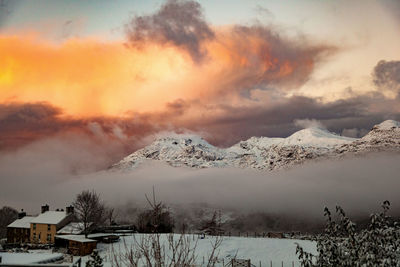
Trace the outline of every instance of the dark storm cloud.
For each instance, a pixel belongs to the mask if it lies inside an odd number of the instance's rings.
[[[126,119],[107,117],[78,118],[66,116],[61,109],[44,102],[38,103],[16,103],[0,104],[0,150],[11,150],[20,148],[33,142],[50,138],[57,138],[61,136],[73,136],[77,139],[92,139],[93,143],[102,146],[109,147],[110,152],[109,159],[111,164],[117,158],[141,146],[140,139],[154,131],[153,126],[140,120]]]
[[[400,105],[400,101],[387,99],[379,94],[373,94],[355,97],[345,100],[340,100],[327,103],[323,103],[316,99],[300,96],[296,96],[288,98],[276,99],[275,102],[268,105],[254,105],[250,107],[241,107],[231,106],[227,104],[216,106],[204,105],[203,109],[219,110],[215,116],[203,116],[196,120],[188,121],[179,125],[195,132],[204,132],[208,133],[207,140],[214,144],[222,146],[229,146],[241,140],[247,139],[253,136],[286,137],[300,129],[295,122],[297,120],[312,119],[320,121],[329,130],[340,134],[345,129],[357,128],[362,133],[371,129],[373,125],[377,124],[387,119],[391,119],[400,120],[400,114],[396,110],[397,106]]]
[[[375,67],[373,72],[374,82],[378,87],[383,89],[390,90],[396,93],[400,94],[400,61],[388,61],[382,60],[378,62],[378,63]]]
[[[11,148],[20,146],[39,139],[72,132],[99,139],[103,142],[118,143],[121,149],[114,157],[115,162],[122,155],[148,144],[159,132],[172,132],[181,133],[188,132],[197,133],[213,144],[219,146],[228,146],[253,136],[286,137],[300,129],[297,122],[301,120],[317,120],[329,130],[338,133],[343,133],[350,136],[361,136],[370,130],[372,126],[388,119],[400,120],[400,114],[397,110],[400,103],[400,99],[387,99],[379,93],[375,93],[327,103],[311,98],[299,96],[277,99],[268,105],[255,104],[251,106],[234,106],[227,104],[204,103],[198,100],[186,101],[180,99],[167,104],[163,112],[141,113],[132,113],[123,118],[107,117],[77,118],[63,116],[62,111],[45,103],[0,105],[0,134],[1,144],[0,148]],[[208,110],[216,110],[212,114]],[[189,112],[193,115],[186,116]]]
[[[169,0],[163,4],[158,12],[152,15],[142,16],[135,16],[126,27],[128,38],[132,46],[139,46],[144,43],[149,41],[164,44],[171,44],[187,51],[194,61],[198,62],[202,60],[206,54],[202,47],[202,42],[211,39],[215,37],[214,33],[204,19],[201,6],[200,4],[194,1],[176,0]]]
[[[79,127],[81,123],[78,121],[61,121],[58,117],[62,112],[59,108],[52,106],[47,103],[12,103],[8,104],[0,104],[0,148],[4,148],[16,146],[27,143],[38,138],[51,136],[55,133],[60,131],[65,128]]]

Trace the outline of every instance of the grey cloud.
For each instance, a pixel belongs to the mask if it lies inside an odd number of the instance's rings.
[[[359,138],[364,136],[365,135],[369,132],[369,129],[365,129],[353,128],[349,129],[345,128],[346,129],[343,129],[341,134],[344,136],[355,138]]]
[[[307,40],[306,36],[299,36],[285,39],[284,35],[272,26],[267,26],[260,24],[256,24],[251,26],[235,25],[228,34],[230,37],[229,42],[230,49],[247,63],[243,66],[238,62],[234,62],[230,73],[228,69],[222,78],[232,82],[223,86],[224,92],[229,91],[239,91],[244,96],[250,91],[254,89],[289,88],[291,89],[296,88],[305,83],[314,69],[316,63],[320,61],[323,57],[335,51],[335,47],[323,44],[315,44]],[[224,44],[221,37],[218,41]]]
[[[374,82],[379,88],[383,88],[384,89],[393,91],[399,94],[400,94],[400,61],[388,61],[382,60],[378,62],[378,63],[375,67],[373,72]]]
[[[17,6],[21,4],[22,1],[20,0],[0,0],[0,30],[4,25],[17,7]]]
[[[313,119],[295,119],[294,121],[294,125],[303,128],[308,128],[312,127],[321,128],[326,128],[320,121]]]
[[[202,42],[206,40],[212,39],[216,36],[204,19],[200,3],[189,0],[169,0],[163,4],[158,12],[152,15],[136,16],[126,25],[126,32],[131,45],[140,47],[143,42],[154,42],[162,44],[172,44],[187,51],[194,61],[199,62],[206,56],[206,52],[202,47]]]

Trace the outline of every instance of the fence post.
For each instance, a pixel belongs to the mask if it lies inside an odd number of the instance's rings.
[[[261,261],[259,261],[259,267],[261,267]]]
[[[270,262],[270,267],[272,267],[272,259]]]
[[[292,261],[292,267],[294,267],[294,261]]]
[[[283,262],[282,260],[281,265],[283,267]]]

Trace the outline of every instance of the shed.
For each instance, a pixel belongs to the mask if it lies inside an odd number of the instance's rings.
[[[97,245],[97,241],[95,240],[86,238],[84,235],[56,235],[55,240],[55,246],[58,247],[62,247],[67,248],[67,253],[76,256],[84,256],[92,253],[94,249],[96,249]]]
[[[268,234],[267,232],[267,237],[270,238],[284,238],[284,234],[280,232],[269,232]]]

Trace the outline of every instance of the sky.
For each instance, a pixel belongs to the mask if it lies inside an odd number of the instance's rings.
[[[317,121],[330,131],[353,137],[361,137],[374,125],[388,119],[400,120],[400,2],[393,0],[287,0],[224,0],[102,1],[0,0],[0,163],[24,160],[37,153],[46,170],[72,174],[101,170],[137,149],[147,145],[158,136],[174,133],[188,133],[200,135],[213,145],[225,147],[254,136],[285,137],[300,129],[299,120]],[[3,184],[16,178],[5,170],[1,175]]]
[[[399,119],[399,29],[400,9],[397,1],[237,1],[43,1],[18,1],[1,0],[0,20],[0,124],[3,130],[0,147],[14,148],[37,139],[71,131],[94,135],[93,128],[122,142],[134,144],[128,150],[141,145],[139,141],[162,131],[183,132],[187,131],[199,134],[215,145],[226,146],[253,136],[287,136],[299,129],[292,123],[297,119],[319,119],[327,128],[340,134],[354,128],[361,134],[383,119]]]

